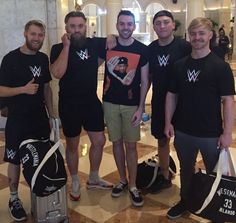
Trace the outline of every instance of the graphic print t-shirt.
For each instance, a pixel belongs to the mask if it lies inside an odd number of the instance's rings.
[[[103,101],[110,102],[114,104],[129,105],[139,105],[140,95],[141,73],[141,67],[145,65],[148,61],[148,53],[147,48],[148,47],[136,40],[129,46],[122,46],[117,41],[117,46],[113,49],[109,51],[106,51],[106,63],[104,80],[103,93]]]
[[[26,85],[30,81],[34,78],[34,82],[39,84],[39,88],[36,94],[31,95],[27,94],[22,94],[11,97],[6,98],[8,108],[9,112],[9,115],[32,115],[41,113],[45,111],[44,96],[44,84],[51,80],[49,69],[49,63],[47,55],[41,52],[38,52],[34,55],[28,55],[21,53],[20,48],[12,51],[5,56],[2,61],[0,71],[0,85],[10,87],[21,87]]]

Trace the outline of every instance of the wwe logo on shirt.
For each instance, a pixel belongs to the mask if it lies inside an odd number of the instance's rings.
[[[158,56],[158,61],[160,66],[162,67],[163,66],[167,66],[169,59],[170,55],[165,56],[165,55],[161,56]]]
[[[187,70],[188,80],[190,82],[196,82],[199,74],[200,74],[201,71],[200,70],[198,71],[192,70],[194,71]]]
[[[40,77],[41,73],[41,68],[39,65],[38,69],[35,65],[34,67],[30,66],[29,67],[34,77]]]
[[[8,149],[6,150],[7,154],[7,158],[10,159],[14,160],[13,159],[15,158],[16,152],[17,151],[13,152],[15,151]]]
[[[79,51],[81,52],[76,51],[76,54],[83,60],[90,58],[89,57],[88,53],[88,49],[83,50],[85,51],[81,50]]]

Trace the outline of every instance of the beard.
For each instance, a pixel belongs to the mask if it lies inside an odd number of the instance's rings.
[[[74,33],[76,34],[72,34],[71,37],[71,44],[76,48],[81,48],[85,46],[86,40],[86,35],[81,35]]]
[[[43,42],[40,43],[35,46],[33,43],[26,38],[26,44],[27,48],[35,52],[39,51],[42,47],[43,43]]]

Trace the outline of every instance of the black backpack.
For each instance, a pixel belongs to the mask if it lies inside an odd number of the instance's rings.
[[[67,176],[64,164],[64,160],[61,153],[58,149],[60,144],[59,140],[56,144],[48,139],[44,140],[29,139],[22,142],[19,149],[21,162],[23,166],[23,174],[25,179],[30,187],[32,192],[41,197],[47,196],[53,193],[65,185],[67,180]]]
[[[142,162],[137,165],[137,170],[136,185],[138,189],[148,189],[158,183],[159,177],[158,179],[160,169],[159,165],[159,161],[158,154],[151,158]],[[176,166],[174,161],[172,157],[170,155],[170,161],[169,165],[170,177],[173,179],[176,173]]]

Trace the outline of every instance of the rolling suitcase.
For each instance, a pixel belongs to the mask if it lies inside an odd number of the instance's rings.
[[[45,197],[40,197],[36,196],[34,193],[31,193],[31,213],[34,219],[35,223],[68,223],[69,221],[67,214],[68,214],[67,207],[66,186],[66,185],[62,187],[62,188],[50,195]]]

